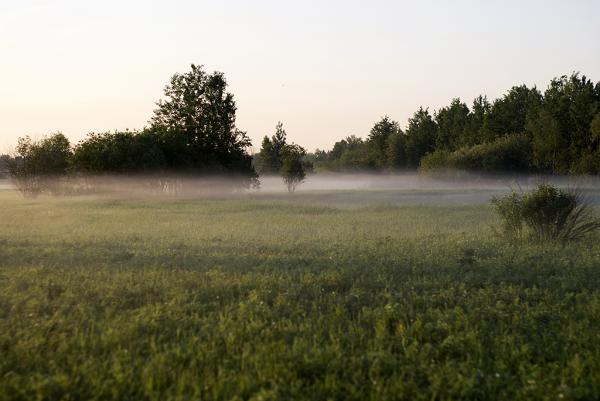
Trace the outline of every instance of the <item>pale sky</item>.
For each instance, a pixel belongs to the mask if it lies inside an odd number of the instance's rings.
[[[600,81],[600,0],[395,1],[381,0],[286,1],[246,0],[197,1],[187,0],[153,1],[0,0],[0,152],[8,150],[18,137],[28,134],[37,137],[60,130],[76,143],[88,133],[145,126],[172,73],[188,71],[190,63],[204,64],[208,71],[223,71],[238,105],[238,127],[248,132],[257,150],[265,133],[271,135],[278,120],[283,121],[290,140],[310,148],[330,148],[334,142],[350,134],[366,136],[373,123],[386,113],[405,126],[408,119],[421,104],[435,110],[458,96],[469,104],[480,93],[495,99],[515,84],[527,83],[544,89],[551,78],[579,70],[595,81]]]

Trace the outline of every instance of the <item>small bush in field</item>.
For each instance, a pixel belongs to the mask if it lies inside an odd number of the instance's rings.
[[[293,144],[288,144],[281,150],[283,163],[280,173],[287,188],[290,193],[295,192],[297,186],[303,182],[306,176],[306,174],[302,159],[306,155],[306,151],[301,146]]]
[[[562,242],[575,241],[594,231],[600,229],[600,220],[594,216],[589,202],[580,191],[572,189],[562,189],[546,184],[541,184],[534,191],[518,193],[514,191],[505,197],[492,199],[492,203],[502,220],[504,233],[513,238],[521,238],[525,232],[534,240],[542,242],[553,241]]]
[[[503,231],[508,236],[514,238],[521,237],[523,229],[522,204],[522,195],[514,191],[509,194],[501,198],[493,198],[492,201],[496,211],[500,216],[502,220]]]

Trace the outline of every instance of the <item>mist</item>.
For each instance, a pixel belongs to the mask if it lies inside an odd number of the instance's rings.
[[[334,173],[309,175],[294,193],[289,193],[280,176],[262,176],[258,187],[242,187],[240,177],[215,175],[209,176],[101,176],[60,178],[49,182],[50,193],[57,195],[77,196],[130,197],[197,198],[283,200],[293,202],[303,202],[337,206],[396,205],[426,204],[433,205],[488,204],[491,198],[515,190],[527,190],[544,182],[565,188],[579,188],[593,204],[600,204],[600,178],[587,176],[487,175],[451,172],[435,176],[413,172],[397,174],[374,174],[364,173],[346,174]],[[15,189],[9,180],[0,180],[0,190]]]

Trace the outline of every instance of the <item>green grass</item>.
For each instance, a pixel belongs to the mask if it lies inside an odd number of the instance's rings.
[[[487,205],[417,206],[333,206],[331,193],[323,195],[329,206],[321,206],[313,193],[305,203],[303,197],[214,200],[125,200],[84,198],[24,200],[7,190],[0,192],[0,400],[150,400],[189,399],[440,400],[588,400],[600,398],[600,247],[597,237],[561,248],[505,244],[494,236],[491,227],[498,222]]]

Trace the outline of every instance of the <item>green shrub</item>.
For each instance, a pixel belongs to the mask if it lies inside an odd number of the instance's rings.
[[[420,167],[423,171],[430,171],[442,169],[452,169],[491,172],[514,171],[529,171],[531,163],[531,144],[529,138],[523,134],[515,134],[499,138],[493,141],[468,147],[461,148],[453,152],[441,151],[436,151],[429,154],[421,160]]]
[[[449,158],[452,153],[448,151],[439,149],[428,154],[421,159],[420,164],[420,170],[426,172],[440,170],[444,169],[449,167],[448,162]]]
[[[306,174],[302,159],[306,155],[306,151],[301,146],[294,144],[287,144],[282,151],[283,164],[280,173],[287,188],[290,193],[295,192],[297,186],[303,182],[306,176]]]
[[[44,191],[55,194],[61,193],[59,182],[61,177],[65,176],[71,167],[72,152],[69,141],[62,133],[56,133],[40,140],[33,140],[28,136],[19,138],[14,157],[5,158],[8,175],[15,186],[25,197],[35,198]]]
[[[512,238],[520,238],[523,230],[523,222],[522,211],[523,195],[514,191],[500,199],[495,197],[491,200],[498,214],[499,214],[502,220],[503,232],[508,236]]]
[[[521,238],[525,232],[531,239],[541,242],[565,242],[578,240],[592,232],[600,229],[600,220],[594,216],[589,202],[580,191],[573,189],[562,189],[546,184],[541,184],[534,191],[518,193],[514,191],[510,194],[501,198],[493,198],[492,203],[502,220],[504,233],[511,238]]]

